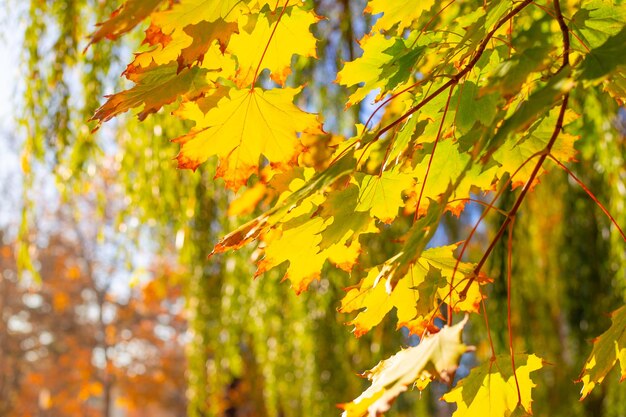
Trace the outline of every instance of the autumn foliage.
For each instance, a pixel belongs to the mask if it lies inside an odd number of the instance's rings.
[[[362,56],[344,64],[335,82],[353,90],[345,107],[356,106],[377,92],[371,117],[353,129],[353,135],[327,141],[326,162],[312,166],[304,161],[308,142],[318,143],[325,135],[320,118],[304,110],[307,89],[290,77],[294,63],[316,55],[316,40],[310,29],[321,19],[308,3],[248,1],[207,2],[191,0],[153,6],[144,45],[123,74],[136,85],[110,97],[94,116],[98,124],[132,108],[138,108],[140,119],[169,103],[180,103],[174,115],[194,124],[188,134],[172,140],[179,143],[178,167],[196,169],[211,156],[219,159],[215,177],[235,191],[248,186],[241,198],[253,205],[261,199],[244,196],[263,186],[274,206],[219,241],[213,253],[236,249],[255,240],[260,247],[257,275],[288,262],[285,277],[297,293],[304,292],[312,281],[319,279],[326,261],[352,274],[353,283],[340,306],[345,313],[358,312],[351,322],[357,337],[367,332],[395,307],[399,327],[423,338],[419,346],[402,351],[368,373],[373,385],[353,402],[343,405],[347,417],[386,412],[396,396],[417,380],[421,389],[434,376],[449,381],[465,348],[459,342],[461,325],[439,329],[435,319],[444,318],[450,326],[456,313],[480,314],[484,291],[480,287],[490,282],[481,271],[495,244],[509,231],[524,200],[553,161],[560,166],[575,159],[574,143],[584,130],[594,129],[585,104],[588,94],[608,102],[623,102],[626,33],[623,4],[609,1],[504,2],[369,2],[364,13],[381,16],[360,42]],[[491,362],[474,371],[443,399],[458,403],[457,417],[485,409],[488,396],[493,415],[507,415],[515,410],[530,413],[531,373],[543,365],[535,355],[498,360],[493,353]],[[460,262],[475,229],[462,244],[426,248],[445,212],[461,213],[467,201],[489,191],[481,221],[490,212],[499,196],[512,187],[518,194],[498,232],[477,263]],[[390,224],[398,229],[396,254],[374,265],[360,265],[364,239],[372,239]],[[128,0],[93,36],[114,38],[130,23],[137,1]],[[594,354],[582,374],[583,396],[605,377],[612,355]],[[594,352],[601,350],[606,338],[621,347],[622,320],[618,311],[613,328],[598,343]],[[122,25],[119,16],[129,15]]]
[[[420,338],[420,344],[399,351],[364,374],[372,384],[358,398],[341,403],[345,417],[375,415],[387,411],[399,395],[414,385],[421,390],[435,379],[451,385],[463,353],[473,350],[462,342],[463,328],[469,319],[489,321],[484,307],[491,279],[486,273],[486,263],[498,245],[507,245],[507,283],[508,351],[499,355],[490,339],[490,350],[477,366],[441,398],[456,405],[455,417],[478,415],[530,415],[534,375],[545,365],[541,352],[522,353],[513,346],[510,294],[514,289],[512,236],[525,201],[549,171],[566,171],[610,217],[612,232],[626,238],[619,225],[589,189],[566,167],[577,159],[576,143],[583,135],[602,139],[626,97],[626,6],[619,0],[487,1],[368,1],[363,14],[374,23],[358,41],[363,54],[340,64],[334,84],[348,90],[345,112],[361,109],[361,120],[342,130],[323,118],[324,109],[315,107],[316,79],[300,69],[319,56],[315,27],[324,21],[311,1],[213,0],[127,0],[91,34],[91,43],[116,39],[146,21],[144,40],[123,73],[131,87],[109,96],[92,118],[94,132],[108,121],[132,109],[141,121],[165,107],[188,127],[186,133],[170,139],[181,147],[175,158],[179,169],[203,170],[207,161],[215,162],[214,180],[238,194],[228,210],[231,216],[253,213],[257,216],[228,233],[214,247],[209,259],[254,244],[257,276],[278,268],[298,295],[324,276],[328,264],[350,274],[350,284],[339,307],[356,337],[364,336],[391,315],[397,316],[397,330]],[[583,399],[620,360],[622,378],[626,377],[624,329],[626,321],[623,307],[612,314],[613,325],[596,342],[580,376]],[[470,202],[483,208],[462,242],[434,236],[445,218],[464,216]],[[476,257],[470,257],[468,248],[485,219],[502,215],[497,228]],[[502,206],[505,195],[513,197]]]

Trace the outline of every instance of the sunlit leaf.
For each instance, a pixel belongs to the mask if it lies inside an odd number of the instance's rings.
[[[207,79],[208,70],[196,67],[177,72],[176,63],[165,66],[158,66],[136,75],[132,75],[130,79],[137,84],[128,90],[109,96],[107,102],[97,110],[92,119],[96,120],[101,123],[106,121],[133,108],[141,107],[142,111],[138,115],[140,120],[145,119],[149,114],[157,111],[163,106],[171,103],[181,98],[191,99],[197,97],[212,86]]]
[[[365,11],[374,15],[381,13],[383,14],[375,23],[373,30],[383,30],[387,31],[397,25],[399,32],[408,27],[421,16],[424,11],[428,11],[436,2],[433,0],[412,0],[404,2],[387,2],[383,0],[370,0]]]
[[[581,399],[583,399],[593,390],[595,386],[601,384],[609,372],[619,360],[620,364],[620,369],[621,381],[626,378],[626,305],[616,310],[611,314],[612,323],[608,330],[594,340],[593,350],[587,359],[583,370],[578,381],[583,383],[583,387],[581,391]]]
[[[224,179],[228,187],[237,189],[244,184],[252,173],[258,170],[260,157],[264,156],[277,166],[294,164],[299,151],[297,133],[308,129],[319,130],[319,123],[315,115],[304,112],[293,104],[294,97],[301,89],[276,89],[266,91],[256,88],[239,90],[231,89],[228,96],[222,98],[215,107],[204,114],[198,111],[197,105],[190,103],[179,112],[180,116],[196,121],[196,125],[190,133],[177,139],[182,146],[178,158],[179,167],[195,169],[212,155],[217,155],[220,161],[216,176]]]
[[[457,368],[460,357],[469,348],[461,342],[462,331],[467,321],[467,316],[464,320],[451,327],[445,327],[434,335],[424,337],[417,346],[404,349],[387,359],[382,361],[375,367],[365,374],[371,382],[371,386],[352,402],[340,405],[344,410],[343,417],[350,417],[375,416],[388,411],[392,403],[398,395],[406,391],[408,387],[421,379],[428,380],[434,375],[443,381],[449,383],[452,379]],[[423,382],[419,385],[424,386]]]
[[[465,300],[459,300],[458,290],[452,291],[452,299],[449,298],[450,284],[455,266],[457,266],[454,283],[465,282],[472,272],[473,264],[460,262],[458,266],[453,253],[457,246],[449,246],[426,249],[405,276],[401,278],[391,290],[388,285],[388,278],[382,277],[381,268],[373,268],[360,283],[349,290],[342,300],[340,311],[347,313],[358,311],[358,315],[348,324],[354,325],[354,332],[357,337],[366,333],[379,323],[395,307],[398,320],[397,327],[407,327],[411,333],[418,334],[431,324],[435,317],[439,317],[438,307],[441,301],[451,302],[456,311],[477,312],[482,297],[478,288],[478,281],[473,285]]]
[[[455,388],[443,396],[443,400],[457,405],[457,410],[453,413],[453,417],[508,416],[515,412],[525,412],[522,414],[531,414],[531,391],[535,386],[529,374],[543,367],[542,359],[534,355],[516,355],[515,359],[517,382],[513,373],[511,360],[509,356],[504,355],[499,357],[494,361],[488,361],[477,368],[472,370],[469,376],[461,380]],[[518,403],[518,386],[521,403]],[[522,410],[518,410],[518,406],[522,406]]]
[[[316,23],[319,19],[312,10],[308,11],[298,7],[288,7],[278,21],[278,17],[282,11],[275,11],[270,14],[261,14],[257,16],[242,17],[239,23],[240,33],[231,38],[230,49],[237,51],[238,67],[236,81],[239,86],[247,86],[253,81],[258,71],[269,68],[271,78],[282,86],[291,72],[291,62],[293,54],[311,58],[316,56],[316,39],[310,31],[310,26]],[[249,32],[245,29],[256,19],[253,29]]]
[[[165,0],[126,0],[111,16],[109,19],[97,25],[98,29],[90,36],[90,44],[97,42],[104,38],[114,39],[131,30],[147,17],[163,3],[165,3]]]

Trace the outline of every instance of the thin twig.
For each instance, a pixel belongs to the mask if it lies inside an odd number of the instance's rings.
[[[617,229],[625,243],[626,241],[626,235],[623,230],[612,215],[598,199],[594,194],[574,173],[551,154],[548,157],[552,160],[572,178],[588,195],[604,213],[608,217],[612,223]]]
[[[456,84],[469,72],[474,68],[483,54],[488,44],[491,39],[499,29],[499,28],[529,5],[534,0],[525,0],[513,9],[506,15],[498,21],[494,27],[485,37],[478,47],[473,57],[467,65],[447,82],[430,95],[425,98],[419,103],[410,109],[401,116],[377,132],[375,139],[377,139],[385,133],[404,121],[412,114],[418,111],[436,97],[448,88]]]
[[[514,205],[509,212],[509,216],[505,219],[500,228],[475,268],[466,286],[459,295],[463,299],[466,295],[471,285],[474,281],[509,224],[514,218],[521,205],[539,173],[545,160],[550,154],[555,142],[563,128],[564,117],[567,109],[569,98],[569,92],[564,92],[556,124],[551,137],[541,154],[529,178],[517,199]],[[553,0],[557,20],[562,34],[563,44],[563,58],[561,66],[554,75],[557,74],[570,64],[569,59],[569,51],[570,45],[569,30],[564,20],[561,10],[559,0]]]

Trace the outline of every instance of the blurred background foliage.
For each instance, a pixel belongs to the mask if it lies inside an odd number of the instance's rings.
[[[281,280],[277,270],[253,280],[254,247],[206,260],[218,238],[258,213],[228,211],[235,197],[211,178],[215,168],[208,163],[195,173],[176,170],[173,159],[179,148],[168,140],[185,132],[179,120],[170,116],[173,105],[139,123],[131,114],[109,123],[93,135],[87,122],[104,97],[119,88],[120,74],[140,40],[140,30],[116,42],[102,41],[84,51],[87,36],[118,4],[99,0],[5,0],[9,17],[20,22],[18,38],[21,57],[18,93],[13,98],[16,132],[2,132],[6,158],[19,157],[22,171],[17,177],[3,176],[2,181],[21,181],[21,187],[2,184],[7,199],[16,192],[19,209],[7,206],[12,216],[0,232],[0,416],[274,416],[297,417],[338,415],[336,404],[355,398],[366,384],[353,371],[368,369],[402,345],[415,344],[389,320],[358,340],[344,324],[352,318],[337,312],[338,303],[349,283],[346,273],[328,267],[311,290],[297,297]],[[626,390],[613,374],[584,402],[578,402],[578,387],[573,383],[591,346],[589,341],[609,326],[608,313],[625,301],[626,249],[602,212],[566,174],[553,166],[526,202],[514,225],[513,320],[517,350],[537,353],[551,364],[541,374],[533,408],[537,415],[568,416],[625,416]],[[372,110],[364,108],[343,109],[347,91],[330,82],[345,61],[360,55],[358,40],[372,23],[363,18],[364,0],[308,0],[326,18],[316,26],[319,59],[296,59],[294,77],[310,80],[301,106],[322,110],[328,131],[346,132]],[[626,144],[615,106],[603,111],[616,114],[616,124],[598,126],[588,115],[582,118],[590,132],[604,131],[604,137],[588,134],[577,143],[579,163],[570,168],[589,186],[622,226],[626,224]],[[508,352],[506,313],[506,242],[505,238],[491,261],[487,308],[492,335],[498,352]],[[451,410],[437,401],[443,389],[435,384],[432,390],[400,397],[390,415],[449,415]],[[440,228],[452,240],[464,239],[482,207],[470,205],[460,219],[449,217]],[[470,326],[466,338],[489,357],[485,324],[479,321]],[[385,243],[395,236],[391,230],[368,242],[364,257],[388,252]],[[475,241],[468,256],[473,259],[501,220],[494,215]],[[583,101],[592,107],[600,105],[591,89]],[[460,375],[476,360],[469,354]]]

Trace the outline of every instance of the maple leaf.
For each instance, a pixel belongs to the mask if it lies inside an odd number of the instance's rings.
[[[549,54],[553,48],[548,45],[538,42],[538,44],[528,48],[519,50],[508,58],[500,62],[488,75],[488,80],[480,90],[479,95],[494,91],[498,91],[505,98],[511,97],[517,94],[525,83],[528,77],[534,72],[543,70],[550,65],[552,61]]]
[[[534,163],[528,163],[518,170],[528,158],[544,149],[552,134],[558,115],[558,109],[553,109],[546,116],[542,118],[524,133],[521,138],[515,136],[493,154],[493,159],[501,164],[498,174],[500,178],[506,173],[511,174],[516,171],[518,172],[512,180],[512,187],[524,185],[530,177],[534,168]],[[574,144],[578,137],[561,132],[550,153],[557,159],[564,162],[573,160],[576,154]],[[579,116],[572,111],[568,111],[565,116],[565,124],[569,124]],[[539,173],[540,175],[544,173],[546,169],[542,168]],[[535,179],[534,185],[538,182],[539,175]]]
[[[619,78],[625,78],[626,58],[623,49],[626,42],[626,26],[620,32],[610,37],[601,45],[591,50],[580,65],[581,77],[586,80],[591,80],[596,81],[607,77],[613,73],[617,73]]]
[[[320,125],[315,115],[304,112],[293,104],[294,96],[300,92],[301,88],[274,89],[265,91],[260,88],[239,90],[233,88],[218,102],[216,107],[204,114],[195,103],[187,103],[178,113],[181,117],[195,121],[196,126],[190,133],[176,139],[182,146],[177,159],[180,168],[195,169],[212,155],[220,157],[216,177],[223,178],[229,188],[238,189],[259,166],[259,159],[262,155],[271,161],[274,166],[291,165],[299,152],[299,142],[296,134],[308,130],[320,130]]]
[[[594,387],[602,382],[606,376],[619,359],[620,365],[621,382],[626,378],[626,306],[622,306],[611,314],[612,323],[608,330],[594,340],[594,346],[591,353],[586,361],[578,381],[583,383],[583,387],[581,391],[581,399],[583,399],[592,391]]]
[[[468,133],[477,122],[485,126],[489,126],[495,118],[498,106],[499,97],[495,94],[479,94],[479,90],[477,84],[471,81],[466,81],[459,88],[457,96],[452,98],[452,102],[458,102],[458,108],[455,115],[455,125],[461,133]]]
[[[165,11],[159,12],[152,15],[152,23],[161,28],[164,33],[170,34],[177,30],[180,31],[187,26],[197,24],[203,21],[212,22],[221,19],[227,22],[236,22],[240,15],[246,8],[245,2],[238,0],[224,0],[220,1],[206,0],[181,0],[180,2],[174,3],[170,9]]]
[[[132,108],[143,106],[142,111],[137,115],[142,121],[148,114],[156,112],[163,106],[171,103],[180,98],[191,99],[198,96],[203,92],[209,89],[211,85],[207,79],[207,70],[197,67],[186,69],[178,73],[177,65],[174,63],[169,65],[153,67],[141,73],[128,75],[130,79],[137,84],[131,89],[108,96],[107,102],[98,109],[91,120],[97,120],[99,124],[127,111]]]
[[[327,260],[347,271],[351,270],[360,253],[360,243],[356,239],[347,244],[337,242],[321,249],[319,245],[322,239],[320,234],[326,226],[327,220],[317,215],[319,204],[324,200],[324,196],[320,194],[313,194],[291,210],[284,214],[276,226],[263,234],[262,239],[264,243],[263,257],[258,263],[257,276],[285,262],[290,263],[283,279],[291,280],[291,286],[298,295],[305,290],[312,281],[319,279],[323,265]],[[305,180],[296,178],[289,186],[293,189],[298,189]]]
[[[325,229],[321,232],[322,240],[319,247],[323,249],[333,244],[340,242],[348,245],[362,234],[367,233],[375,233],[379,231],[374,224],[375,222],[369,213],[355,211],[358,204],[359,192],[359,188],[354,184],[349,184],[346,188],[337,190],[330,191],[327,195],[325,200],[320,206],[320,216],[331,221],[327,222]]]
[[[417,346],[404,349],[387,359],[382,361],[364,375],[372,382],[371,386],[352,402],[340,405],[344,410],[343,417],[349,417],[376,416],[389,410],[391,404],[398,395],[406,391],[408,386],[420,380],[430,380],[433,374],[446,383],[450,383],[458,366],[459,359],[469,348],[461,342],[462,331],[468,319],[467,315],[462,321],[451,327],[444,327],[434,335],[424,337]],[[424,381],[419,385],[424,386]]]
[[[471,190],[474,186],[481,190],[489,190],[498,169],[494,166],[486,168],[479,164],[473,164],[468,168],[471,159],[470,155],[459,150],[459,143],[449,139],[438,142],[432,162],[428,158],[433,149],[433,144],[427,144],[415,159],[422,157],[421,161],[417,163],[412,173],[418,180],[414,189],[414,193],[406,204],[408,212],[414,212],[417,203],[416,199],[421,191],[422,185],[426,181],[420,203],[420,211],[425,212],[428,208],[431,201],[436,201],[441,195],[445,193],[452,184],[456,185],[450,199],[462,199],[470,197]],[[457,214],[464,206],[464,201],[448,204],[445,208]]]
[[[190,66],[197,61],[202,63],[205,55],[210,48],[215,39],[218,43],[223,54],[233,33],[238,33],[238,27],[236,23],[232,22],[227,22],[219,18],[218,20],[211,22],[204,21],[184,28],[184,32],[193,39],[192,43],[181,50],[180,54],[177,59],[179,65],[179,69]]]
[[[222,18],[212,22],[203,21],[186,27],[182,30],[175,31],[170,35],[165,35],[157,28],[159,35],[152,35],[157,39],[151,39],[147,44],[146,50],[135,54],[135,58],[126,70],[125,75],[143,71],[143,69],[154,64],[165,65],[174,61],[178,61],[178,70],[190,66],[196,62],[203,63],[205,56],[211,50],[215,50],[210,55],[210,61],[204,66],[208,69],[220,69],[220,76],[225,77],[230,76],[234,71],[221,71],[230,67],[230,65],[224,65],[224,62],[232,61],[234,66],[234,62],[230,56],[222,56],[232,34],[238,31],[237,23],[225,22]],[[155,27],[153,23],[151,28]]]
[[[409,188],[414,184],[414,180],[411,174],[403,173],[396,169],[389,171],[385,171],[380,175],[355,174],[356,179],[359,184],[359,193],[358,202],[355,208],[356,212],[368,212],[373,216],[385,223],[391,223],[397,216],[399,208],[404,205],[402,194],[403,191]]]
[[[381,322],[385,315],[395,307],[398,319],[397,328],[407,327],[412,334],[419,334],[438,314],[439,299],[448,301],[449,284],[456,262],[453,253],[457,246],[452,245],[441,247],[426,249],[404,277],[398,280],[397,284],[389,292],[388,278],[383,277],[381,268],[372,268],[366,277],[356,286],[350,289],[341,301],[340,311],[346,313],[359,311],[358,315],[347,324],[355,325],[354,334],[359,337]],[[460,300],[457,292],[453,291],[452,302],[456,311],[477,312],[482,298],[476,281],[472,286],[465,300]],[[460,262],[455,275],[455,283],[462,282],[472,272],[474,264]]]
[[[569,77],[571,71],[567,68],[562,71],[553,77],[545,84],[532,93],[529,97],[516,107],[512,115],[503,121],[496,133],[486,141],[484,153],[489,155],[498,150],[509,137],[520,131],[527,129],[537,120],[538,116],[549,111],[559,103],[563,94],[569,91],[574,86]],[[518,167],[510,167],[513,171],[508,172],[513,172]]]
[[[383,88],[387,82],[381,75],[383,70],[383,65],[393,59],[392,55],[385,54],[385,51],[389,50],[394,44],[394,38],[387,39],[383,34],[375,34],[373,35],[367,35],[359,42],[364,51],[362,56],[350,62],[346,62],[341,70],[337,74],[336,82],[347,87],[351,87],[355,85],[359,85],[358,89],[350,95],[346,105],[348,107],[363,100],[369,92],[377,88]]]
[[[531,414],[531,390],[535,385],[530,377],[530,373],[542,368],[543,364],[542,359],[534,355],[515,355],[516,372],[518,385],[522,404],[518,404],[518,393],[515,376],[511,367],[511,356],[502,355],[497,357],[495,361],[490,361],[472,370],[468,376],[460,381],[456,387],[441,398],[450,403],[456,403],[458,409],[454,412],[453,417],[507,416],[514,412],[521,412],[525,414]]]
[[[110,39],[114,39],[131,30],[148,16],[162,4],[166,0],[126,0],[120,7],[113,12],[109,19],[101,23],[97,24],[98,29],[94,33],[90,35],[90,41],[87,47],[92,44],[98,42],[104,38]]]
[[[183,31],[176,31],[170,35],[166,35],[156,26],[153,23],[149,28],[145,39],[143,45],[145,45],[143,49],[135,54],[135,58],[127,67],[124,73],[126,75],[142,72],[147,68],[155,65],[165,65],[177,60],[182,50],[190,45],[194,40]]]
[[[308,11],[300,7],[292,6],[281,12],[276,11],[254,15],[242,16],[239,21],[240,33],[231,38],[229,49],[237,52],[238,68],[235,80],[238,86],[246,86],[253,82],[260,71],[266,68],[270,70],[270,77],[280,85],[284,85],[287,77],[291,72],[291,61],[293,54],[308,57],[316,57],[316,45],[317,41],[308,28],[319,20],[312,10]],[[245,31],[251,23],[255,23],[251,31]]]
[[[595,48],[606,42],[609,37],[618,33],[624,26],[624,21],[626,18],[626,5],[606,0],[591,0],[583,3],[577,9],[571,20],[570,25],[573,30],[578,36],[575,40],[574,45],[578,47],[582,52],[586,52],[586,48]],[[582,46],[580,40],[585,43]]]
[[[320,234],[325,228],[324,220],[320,217],[311,218],[310,214],[305,214],[299,218],[295,219],[293,227],[289,222],[283,225],[282,229],[269,237],[263,237],[267,245],[264,250],[264,257],[258,264],[257,275],[288,261],[289,265],[283,280],[287,279],[291,282],[291,286],[298,295],[307,288],[311,282],[320,278],[323,265],[327,260],[349,272],[356,262],[360,252],[360,245],[358,240],[354,240],[348,245],[341,243],[336,243],[322,250],[318,249],[322,238]]]
[[[388,31],[397,25],[397,30],[400,34],[404,29],[408,27],[421,16],[423,12],[427,11],[435,4],[435,0],[413,0],[398,2],[391,2],[384,0],[370,0],[364,12],[374,15],[382,13],[374,25],[373,31],[380,31],[378,30]]]

